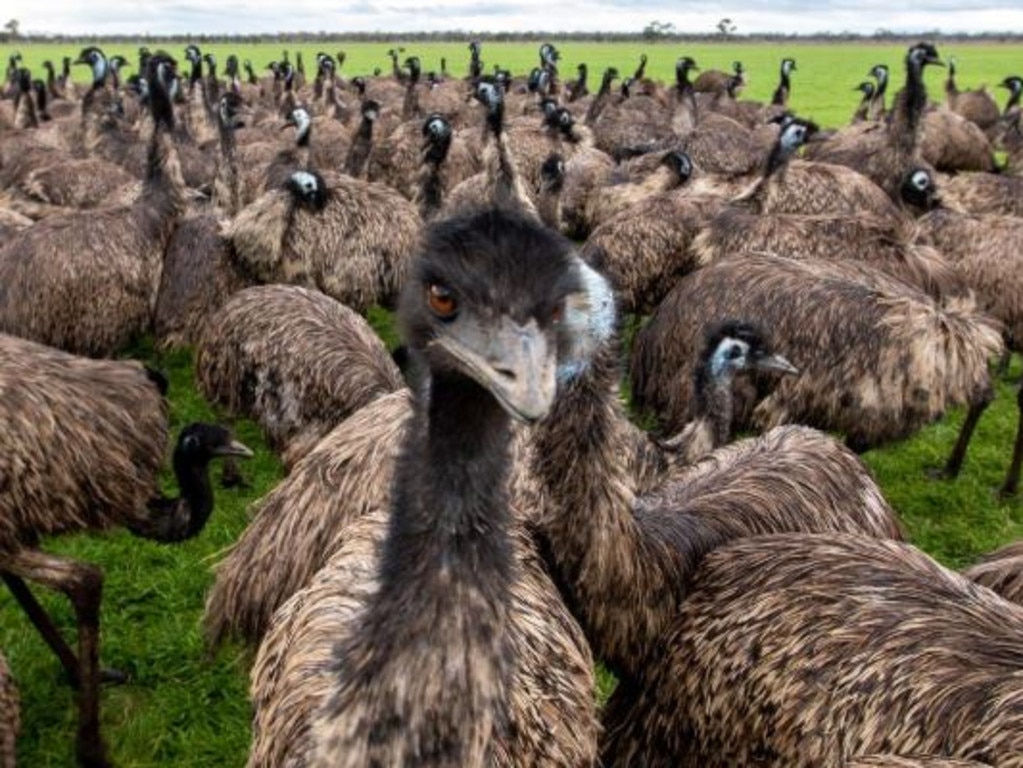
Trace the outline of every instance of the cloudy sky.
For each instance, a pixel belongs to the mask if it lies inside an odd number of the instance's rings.
[[[511,31],[639,31],[652,20],[672,23],[681,31],[710,32],[721,17],[732,17],[740,33],[773,31],[801,33],[850,31],[868,34],[881,27],[901,33],[938,29],[944,32],[1023,31],[1023,0],[979,0],[977,6],[968,6],[968,0],[923,0],[902,5],[888,0],[745,0],[735,3],[700,0],[686,4],[675,0],[647,0],[641,3],[619,0],[378,0],[333,1],[312,0],[176,0],[124,3],[118,0],[47,0],[35,4],[22,3],[16,15],[24,32],[163,34],[194,32],[245,34],[284,31],[415,31],[420,30]]]

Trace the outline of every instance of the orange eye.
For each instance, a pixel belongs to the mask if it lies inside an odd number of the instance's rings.
[[[427,300],[430,308],[440,319],[447,320],[453,319],[457,313],[458,308],[458,304],[451,292],[446,288],[438,284],[430,284],[427,289]]]
[[[552,323],[559,323],[563,316],[564,312],[564,308],[563,304],[557,304],[551,313],[551,319]]]

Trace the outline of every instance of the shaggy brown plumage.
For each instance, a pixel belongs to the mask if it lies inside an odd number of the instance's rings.
[[[462,213],[494,207],[498,207],[524,211],[535,216],[535,191],[529,189],[511,151],[504,123],[505,108],[503,91],[496,84],[482,80],[476,87],[475,96],[485,108],[484,140],[482,158],[483,171],[463,181],[453,188],[445,201],[443,211],[448,214]]]
[[[167,436],[167,414],[160,393],[141,365],[124,362],[93,361],[10,336],[0,335],[0,358],[4,396],[0,402],[5,413],[3,475],[18,483],[18,493],[0,494],[0,552],[10,552],[41,535],[88,529],[101,529],[145,513],[146,501],[157,492],[157,473],[162,465]],[[90,427],[78,422],[87,413]],[[56,440],[57,430],[65,437]]]
[[[10,669],[4,657],[0,654],[0,767],[5,768],[16,768],[16,742],[20,729],[20,700],[17,688],[13,681]]]
[[[594,718],[583,716],[583,738],[544,722],[541,712],[519,723],[512,702],[528,698],[513,691],[531,658],[543,657],[549,633],[559,646],[565,642],[549,614],[561,601],[547,580],[537,612],[517,613],[519,591],[530,592],[527,565],[515,556],[515,525],[505,488],[512,455],[511,413],[531,422],[544,414],[553,400],[561,327],[548,317],[578,286],[571,249],[526,216],[494,211],[432,226],[399,310],[407,343],[425,375],[396,467],[386,531],[379,549],[378,588],[335,647],[333,688],[320,707],[313,726],[312,765],[362,765],[372,762],[449,766],[483,766],[508,753],[511,765],[531,765],[553,752],[552,731],[585,748],[583,754],[557,754],[552,762],[585,765],[593,761]],[[567,711],[592,701],[592,686],[587,684],[568,705],[552,701],[553,709]],[[535,656],[519,657],[518,630]],[[578,665],[588,683],[592,674],[585,663]],[[408,678],[409,668],[422,673]]]
[[[603,186],[612,183],[616,177],[621,178],[622,174],[619,168],[610,156],[594,146],[575,152],[565,163],[564,179],[560,196],[561,218],[560,230],[566,235],[577,240],[585,239],[591,232],[591,225],[586,216],[586,205],[590,195]]]
[[[388,185],[410,200],[415,199],[418,189],[419,176],[422,165],[423,133],[423,120],[411,120],[401,124],[387,137],[375,143],[369,159],[368,178]],[[480,161],[470,150],[469,145],[463,132],[454,131],[447,156],[441,168],[442,189],[445,194],[463,181],[481,171]]]
[[[66,159],[62,162],[32,169],[25,177],[19,186],[20,191],[31,199],[45,204],[83,209],[100,208],[131,194],[130,188],[138,187],[137,179],[119,166],[98,158]]]
[[[186,217],[180,223],[171,239],[164,257],[153,320],[153,329],[159,344],[168,347],[192,346],[198,343],[203,330],[217,322],[216,314],[231,295],[254,283],[241,269],[220,232],[221,220],[217,215],[206,213]]]
[[[648,314],[654,310],[678,279],[705,264],[691,246],[696,234],[721,211],[725,202],[716,198],[693,195],[684,187],[649,198],[638,205],[616,214],[594,229],[582,247],[581,254],[585,260],[609,279],[614,287],[619,305],[624,313]]]
[[[699,567],[664,648],[634,686],[617,689],[607,708],[624,716],[608,730],[602,756],[608,764],[717,767],[841,765],[854,756],[881,752],[953,757],[1004,766],[1023,765],[1023,686],[1023,610],[944,567],[908,544],[837,533],[825,535],[792,534],[747,538],[710,552]]]
[[[619,690],[640,681],[650,660],[658,657],[673,634],[694,569],[706,553],[729,541],[768,531],[854,531],[862,535],[899,536],[899,529],[886,503],[862,463],[830,438],[806,428],[786,428],[717,451],[648,495],[637,497],[618,438],[623,420],[616,394],[618,370],[615,346],[609,341],[588,367],[564,382],[552,413],[535,429],[533,468],[549,501],[539,526],[558,577],[598,656],[619,675]],[[616,728],[616,720],[605,718],[606,727]]]
[[[0,241],[9,242],[16,234],[29,227],[34,223],[33,220],[9,208],[0,205]]]
[[[256,646],[261,640],[276,610],[292,595],[307,586],[315,573],[321,569],[346,539],[349,525],[375,509],[386,509],[393,468],[411,410],[410,391],[406,387],[371,402],[339,424],[291,468],[288,476],[254,507],[250,524],[217,567],[215,582],[207,598],[203,621],[208,642],[215,647],[231,635]]]
[[[308,586],[297,592],[278,610],[267,637],[260,647],[252,673],[252,697],[254,704],[254,740],[247,763],[250,768],[310,764],[317,728],[327,728],[330,723],[317,723],[317,714],[334,686],[334,648],[350,631],[359,614],[364,613],[378,586],[376,572],[378,552],[387,528],[387,512],[374,508],[348,526],[335,554],[313,577]],[[510,737],[494,744],[493,766],[520,766],[524,755],[530,755],[530,765],[561,766],[586,766],[594,760],[595,708],[592,693],[592,658],[579,626],[564,607],[529,538],[520,528],[514,539],[515,555],[521,569],[521,582],[513,593],[508,640],[520,660],[509,691]],[[536,616],[544,616],[544,622],[536,624]]]
[[[994,171],[996,167],[994,153],[990,140],[978,126],[961,116],[945,109],[935,109],[926,113],[921,122],[919,141],[919,157],[938,170],[949,172],[968,171]]]
[[[338,423],[374,399],[404,386],[401,374],[379,338],[363,318],[344,305],[318,291],[297,286],[271,285],[247,288],[233,295],[205,328],[199,340],[196,359],[196,377],[202,394],[234,414],[253,418],[261,425],[272,448],[286,455],[286,464],[292,464]]]
[[[842,764],[844,768],[984,768],[988,763],[950,758],[923,755],[919,756],[898,756],[887,754],[877,754],[868,756],[857,757]]]
[[[1017,541],[1006,545],[984,556],[975,564],[962,570],[962,575],[992,590],[1007,600],[1023,606],[1023,542]]]
[[[639,679],[646,660],[659,651],[685,599],[690,575],[703,554],[726,541],[768,531],[847,531],[887,537],[900,535],[894,516],[862,462],[831,438],[806,428],[788,427],[720,449],[690,469],[671,475],[670,480],[645,496],[637,496],[620,443],[622,408],[615,395],[617,372],[614,349],[603,350],[592,367],[566,386],[550,416],[535,429],[533,468],[549,501],[540,524],[558,579],[582,623],[596,655],[618,673],[620,680]]]
[[[995,126],[1000,116],[1000,110],[992,95],[985,89],[960,91],[955,81],[956,69],[956,62],[954,57],[950,57],[947,64],[947,76],[945,84],[946,106],[953,112],[974,124],[982,131],[987,132]]]
[[[587,198],[582,212],[583,226],[590,230],[620,213],[642,204],[649,199],[685,184],[693,172],[692,162],[686,154],[676,151],[668,151],[661,155],[654,170],[639,180],[633,181],[623,181],[594,189]]]
[[[239,177],[235,154],[235,131],[240,123],[242,105],[237,94],[227,93],[219,99],[218,117],[221,155],[214,185],[214,203],[218,212],[193,212],[180,223],[170,241],[164,256],[154,315],[154,330],[160,345],[179,346],[196,344],[202,331],[230,295],[252,284],[253,280],[244,273],[221,234],[221,216],[234,216],[240,204]]]
[[[699,263],[709,263],[736,254],[771,254],[799,260],[805,259],[851,261],[867,265],[907,282],[936,297],[964,295],[968,289],[959,271],[933,247],[912,242],[913,228],[907,219],[897,231],[885,222],[866,215],[850,216],[782,214],[759,215],[738,209],[725,209],[695,239],[692,246]]]
[[[401,289],[413,250],[418,241],[421,222],[414,204],[386,186],[341,175],[296,171],[285,188],[271,190],[243,210],[223,228],[244,268],[263,282],[285,282],[314,287],[361,313],[374,304],[391,305]]]
[[[12,333],[78,353],[99,356],[111,355],[150,326],[164,249],[184,209],[184,185],[172,137],[173,116],[162,78],[155,72],[149,77],[155,124],[149,147],[149,170],[142,194],[131,207],[68,213],[36,224],[0,249],[0,331]]]
[[[1017,216],[1023,216],[1023,177],[1010,175],[982,172],[967,172],[938,178],[941,201],[946,207],[971,214],[997,214]]]
[[[679,282],[636,338],[632,355],[632,393],[637,406],[656,413],[665,431],[677,431],[686,419],[693,367],[702,324],[732,317],[744,318],[769,330],[779,351],[801,371],[801,376],[785,378],[751,415],[749,402],[736,408],[740,427],[754,423],[763,428],[794,421],[843,432],[857,450],[901,438],[940,416],[953,404],[983,400],[991,394],[987,360],[1002,349],[998,322],[979,313],[968,299],[951,299],[942,305],[915,289],[863,265],[765,256],[728,258],[701,269]]]
[[[760,211],[767,213],[787,213],[817,215],[869,216],[880,223],[896,228],[907,224],[906,216],[889,196],[878,185],[854,169],[829,163],[809,162],[796,159],[791,161],[765,188],[760,199]]]

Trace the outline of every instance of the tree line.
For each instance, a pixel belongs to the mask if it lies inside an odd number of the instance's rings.
[[[342,43],[346,42],[399,43],[461,42],[471,40],[502,42],[535,42],[547,40],[582,42],[662,42],[669,43],[718,42],[726,39],[732,42],[800,42],[873,41],[886,43],[911,42],[922,39],[956,42],[1023,42],[1023,33],[997,32],[947,34],[937,29],[906,34],[879,28],[869,36],[847,31],[815,33],[811,35],[779,32],[738,34],[733,26],[704,33],[680,32],[673,25],[654,23],[638,32],[485,32],[466,30],[407,32],[283,32],[244,35],[218,34],[158,35],[152,34],[110,35],[21,34],[16,23],[12,30],[8,24],[0,34],[0,43],[25,42],[68,44],[123,43],[169,44],[174,43],[246,44],[255,43]]]

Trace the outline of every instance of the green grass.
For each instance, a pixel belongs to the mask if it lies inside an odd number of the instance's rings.
[[[199,620],[217,554],[237,538],[247,522],[247,506],[269,490],[282,474],[253,423],[236,423],[237,435],[257,453],[243,468],[253,487],[245,490],[217,490],[217,508],[206,530],[195,540],[171,547],[138,540],[123,532],[75,536],[45,542],[46,549],[97,564],[106,575],[102,617],[102,663],[131,673],[130,683],[102,689],[103,730],[114,762],[121,767],[226,766],[243,764],[249,741],[248,652],[229,646],[210,659],[202,643]],[[959,410],[905,442],[864,456],[905,523],[911,539],[951,567],[960,567],[986,551],[1023,535],[1023,501],[999,501],[995,495],[1007,466],[1016,429],[1015,384],[1022,372],[1017,358],[1007,380],[999,382],[996,401],[982,419],[961,476],[957,481],[931,481],[924,469],[941,465],[954,441],[963,414]],[[860,45],[691,45],[649,45],[637,44],[562,44],[566,75],[583,59],[597,70],[611,63],[629,73],[643,50],[650,55],[649,74],[668,80],[677,55],[692,54],[702,65],[727,68],[733,59],[743,59],[751,73],[750,98],[765,98],[774,86],[777,62],[784,53],[800,62],[793,85],[793,106],[828,126],[846,122],[856,100],[851,90],[873,63],[886,60],[897,72],[904,46]],[[59,665],[8,593],[0,588],[0,646],[9,661],[22,694],[24,726],[19,745],[19,764],[36,768],[72,766],[75,717],[72,692],[63,679]],[[190,354],[182,352],[159,357],[146,345],[131,351],[170,373],[173,428],[195,420],[215,420],[219,417],[195,391]],[[964,45],[941,52],[958,54],[962,70],[961,87],[1000,81],[1022,59],[1023,46]],[[535,62],[535,46],[486,43],[484,59],[522,72]],[[389,65],[385,45],[341,45],[348,55],[347,76]],[[409,46],[430,68],[445,54],[454,73],[465,67],[466,52],[463,44]],[[232,50],[259,65],[280,54],[282,45],[209,47],[222,57]],[[77,46],[22,45],[27,64],[37,69],[43,59],[77,54]],[[74,618],[66,599],[37,592],[68,637],[73,637]],[[392,347],[397,342],[388,313],[375,310],[369,319]],[[613,677],[600,672],[601,700],[613,686]],[[107,53],[135,54],[132,47],[109,46]],[[307,64],[321,46],[303,46]],[[932,88],[940,88],[940,72],[930,74]]]
[[[824,44],[791,42],[784,45],[735,41],[724,43],[591,43],[554,41],[563,54],[560,70],[564,78],[574,77],[578,63],[587,62],[591,71],[591,88],[599,84],[599,74],[605,66],[615,65],[624,76],[633,72],[643,51],[649,55],[648,76],[668,82],[674,77],[674,61],[681,55],[691,55],[702,67],[730,70],[732,61],[742,60],[747,68],[749,84],[742,98],[768,100],[776,86],[778,65],[783,55],[796,58],[798,70],[793,76],[791,104],[794,110],[826,127],[846,123],[853,112],[859,95],[851,90],[864,79],[869,68],[878,62],[890,65],[896,85],[901,83],[905,45],[865,42]],[[392,65],[386,51],[393,46],[381,43],[324,42],[305,44],[209,44],[201,48],[217,55],[221,69],[228,53],[251,60],[258,74],[287,48],[292,59],[301,50],[310,77],[318,50],[333,53],[343,49],[348,54],[341,73],[346,77],[372,73],[376,67],[387,73]],[[1009,74],[1023,74],[1023,44],[951,43],[938,46],[942,56],[955,55],[960,66],[956,81],[961,89],[995,85]],[[440,57],[446,57],[450,73],[459,77],[467,72],[468,54],[466,43],[407,43],[404,56],[419,55],[425,71],[440,68]],[[536,44],[485,42],[482,55],[487,72],[495,63],[516,73],[528,72],[538,61]],[[62,55],[77,56],[81,46],[31,43],[18,46],[26,65],[42,76],[42,61],[49,59],[59,66]],[[944,69],[928,68],[927,80],[933,99],[943,96]],[[108,56],[118,53],[137,64],[137,46],[111,44],[103,47]],[[183,64],[184,44],[167,44],[166,48]],[[88,81],[88,68],[74,67],[75,79]],[[1007,94],[1002,90],[996,97],[1003,103]],[[13,47],[0,50],[5,56]]]
[[[211,566],[220,551],[236,539],[247,523],[247,507],[271,488],[281,476],[280,466],[254,424],[242,421],[234,425],[237,436],[257,454],[241,466],[252,487],[245,490],[216,490],[216,510],[204,532],[197,539],[177,545],[162,545],[135,538],[124,531],[66,537],[44,542],[45,549],[101,566],[105,575],[101,620],[102,665],[129,673],[131,680],[125,685],[102,688],[103,727],[111,756],[117,766],[220,766],[243,764],[248,751],[250,711],[247,696],[248,654],[234,646],[209,659],[203,643],[199,622],[205,594],[212,581]],[[19,766],[73,766],[73,741],[76,720],[72,691],[64,680],[62,670],[5,588],[0,591],[0,645],[11,666],[22,695],[23,734],[19,742]],[[194,421],[216,421],[218,416],[195,391],[190,353],[178,352],[159,358],[142,348],[135,351],[169,373],[172,430]],[[36,593],[70,640],[74,638],[74,615],[67,599],[38,589]],[[165,479],[168,492],[177,493],[169,474]]]

